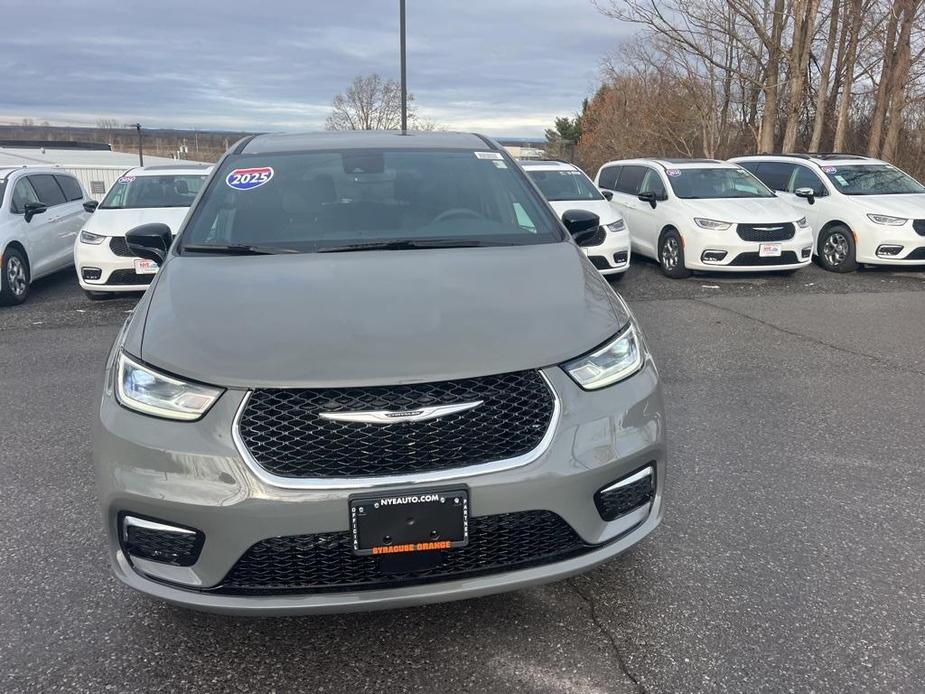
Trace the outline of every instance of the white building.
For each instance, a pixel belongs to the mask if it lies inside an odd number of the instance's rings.
[[[71,143],[50,141],[39,143],[0,141],[0,168],[14,166],[46,166],[59,167],[77,175],[90,198],[101,200],[110,187],[123,172],[139,164],[138,153],[112,152],[108,145],[95,143]],[[181,163],[175,159],[144,154],[144,165],[168,165]],[[201,163],[187,160],[183,161],[190,163]]]

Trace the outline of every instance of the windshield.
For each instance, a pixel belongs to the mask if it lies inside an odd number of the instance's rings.
[[[233,155],[225,159],[183,232],[181,247],[202,252],[205,246],[259,246],[264,253],[274,247],[291,251],[310,252],[340,249],[352,244],[357,251],[385,243],[394,250],[429,245],[516,245],[554,242],[562,239],[561,231],[519,171],[496,152],[448,150],[352,150]]]
[[[98,209],[123,209],[181,207],[189,207],[205,181],[206,175],[146,175],[142,176],[122,176],[116,181],[100,205]]]
[[[822,166],[822,170],[840,193],[848,195],[879,195],[925,193],[925,186],[898,169],[889,164],[872,165]]]
[[[539,188],[548,201],[587,200],[599,200],[604,199],[602,195],[583,172],[575,170],[537,170],[527,169],[528,175]]]
[[[750,198],[770,198],[775,197],[774,193],[750,173],[742,169],[726,168],[684,168],[666,170],[672,189],[678,198],[689,199]]]

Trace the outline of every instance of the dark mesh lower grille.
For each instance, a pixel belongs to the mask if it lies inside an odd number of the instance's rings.
[[[109,244],[110,250],[116,255],[122,257],[135,257],[135,254],[129,248],[125,237],[116,236],[111,238]]]
[[[595,503],[601,516],[604,520],[611,521],[650,502],[654,495],[654,479],[651,474],[635,482],[611,491],[599,491],[595,496]]]
[[[590,260],[596,269],[600,270],[604,270],[611,269],[610,265],[605,257],[594,255],[596,256],[589,256],[589,260]]]
[[[925,236],[925,219],[914,219],[913,222],[913,227],[916,232],[921,236]]]
[[[920,247],[910,252],[903,260],[925,260],[925,247]]]
[[[138,274],[133,271],[135,270],[122,269],[113,271],[106,282],[107,285],[145,285],[150,284],[154,276],[153,274]]]
[[[340,532],[272,538],[256,543],[238,560],[216,592],[238,594],[299,592],[304,593],[346,591],[425,583],[503,572],[560,561],[591,550],[594,546],[586,545],[563,519],[549,511],[522,512],[470,518],[470,538],[468,546],[442,552],[426,552],[434,562],[426,568],[403,572],[396,560],[419,558],[412,555],[391,555],[386,557],[358,556],[353,554],[350,532]]]
[[[783,251],[780,257],[761,257],[758,252],[748,252],[738,254],[729,265],[732,266],[770,266],[796,264],[800,261],[794,251]]]
[[[200,533],[185,534],[166,532],[152,529],[133,526],[126,526],[127,536],[124,543],[126,552],[132,556],[178,566],[190,566],[197,561],[205,537]]]
[[[551,392],[539,371],[520,372],[444,382],[383,387],[328,389],[258,389],[253,392],[240,418],[239,430],[242,441],[258,464],[275,475],[297,478],[336,478],[384,476],[413,472],[445,470],[516,457],[537,448],[550,425],[555,403]],[[478,402],[482,403],[470,409],[425,421],[398,421],[381,424],[325,420],[320,414],[387,410],[404,412],[423,407]]]
[[[741,239],[752,242],[771,242],[788,240],[793,238],[795,233],[795,227],[793,223],[786,223],[756,224],[737,224],[737,233]]]

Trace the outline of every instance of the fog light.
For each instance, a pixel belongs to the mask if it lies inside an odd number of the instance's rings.
[[[723,261],[727,255],[727,251],[717,250],[707,250],[702,253],[701,260],[706,263],[715,263]]]
[[[190,566],[197,561],[204,542],[204,534],[196,530],[129,515],[123,515],[121,523],[121,538],[124,551],[130,556],[176,566]]]
[[[653,500],[655,487],[655,472],[653,464],[642,469],[605,487],[597,492],[594,497],[595,504],[602,518],[607,521],[611,521],[648,504]]]
[[[82,277],[85,280],[99,280],[101,276],[101,269],[97,268],[89,267],[85,267],[81,269]]]
[[[812,250],[811,246],[806,248],[801,249],[801,257],[805,259],[806,258],[810,257]]]
[[[898,245],[885,244],[877,247],[876,254],[879,256],[886,256],[890,257],[895,256],[902,252],[904,246]]]
[[[614,254],[613,257],[614,263],[618,265],[621,264],[626,263],[628,259],[628,251],[622,251]]]

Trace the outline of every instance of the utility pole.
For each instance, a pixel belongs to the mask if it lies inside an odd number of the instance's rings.
[[[140,123],[137,123],[133,126],[136,128],[138,137],[138,148],[139,162],[139,166],[143,167],[144,165],[143,157],[142,134],[141,129],[142,127]]]
[[[400,34],[401,90],[401,126],[402,134],[407,134],[407,91],[406,68],[406,23],[405,0],[400,0]]]

